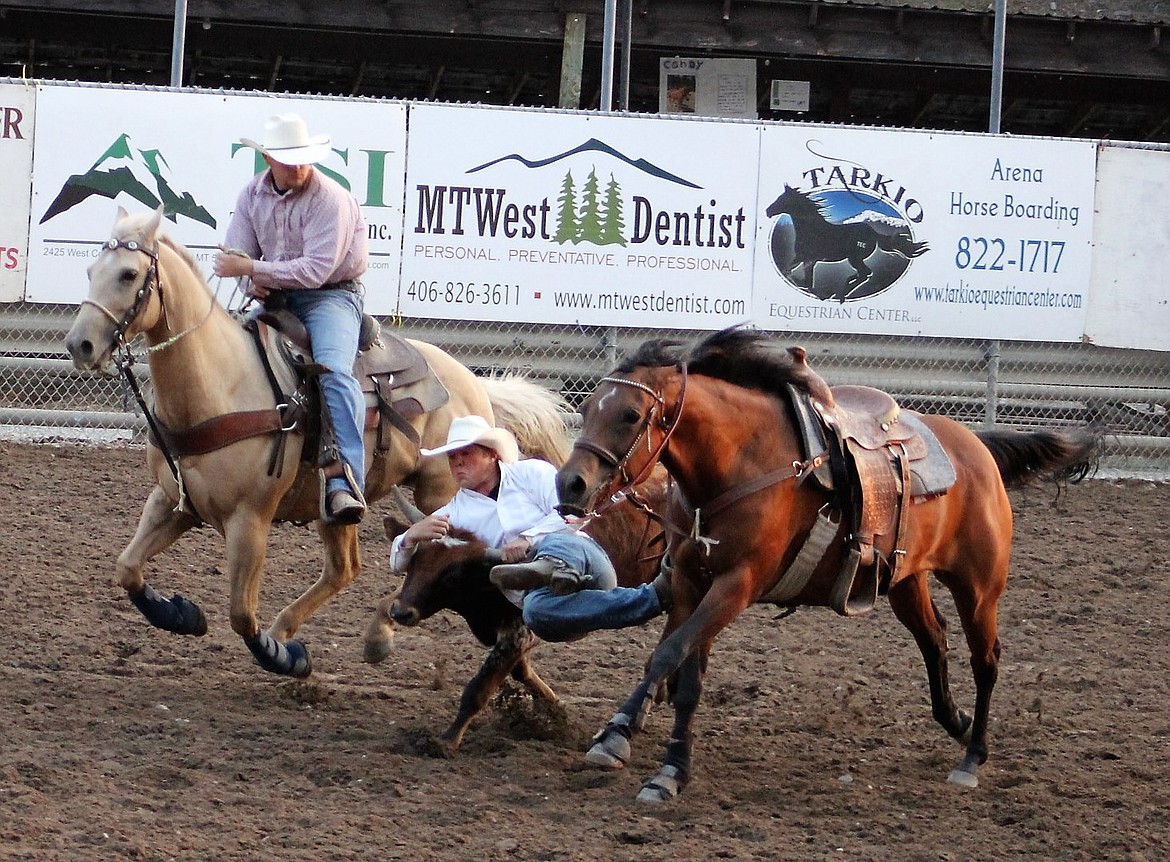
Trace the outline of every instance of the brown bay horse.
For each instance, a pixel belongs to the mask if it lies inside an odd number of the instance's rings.
[[[831,606],[846,614],[848,607],[836,595],[858,547],[856,530],[844,509],[857,488],[835,493],[814,477],[828,462],[827,452],[805,443],[796,402],[818,403],[844,427],[857,419],[839,410],[849,389],[885,407],[889,396],[859,386],[831,390],[806,366],[802,349],[783,350],[767,336],[750,329],[734,328],[709,336],[688,353],[669,342],[649,341],[601,382],[583,406],[583,430],[557,480],[563,511],[582,512],[659,461],[675,481],[668,528],[674,602],[662,639],[647,664],[645,675],[597,738],[585,759],[594,765],[615,768],[626,763],[647,695],[668,678],[675,715],[665,760],[637,797],[657,804],[676,797],[692,776],[693,720],[713,639],[751,604],[763,601],[786,607]],[[871,426],[872,434],[900,440],[892,456],[875,443],[883,468],[900,478],[891,522],[898,525],[892,536],[876,535],[871,562],[851,571],[880,571],[881,585],[898,620],[911,632],[922,654],[928,676],[933,717],[954,738],[966,743],[965,756],[949,777],[954,783],[976,787],[978,767],[986,761],[989,707],[999,668],[998,601],[1007,583],[1013,516],[1005,488],[1039,476],[1082,478],[1095,462],[1101,436],[1095,429],[974,432],[948,418],[902,411],[896,421]],[[945,623],[928,589],[931,574],[951,591],[970,651],[976,694],[973,715],[960,710],[950,692]],[[903,468],[926,438],[947,456],[933,459],[948,479],[928,494],[900,494],[913,477]]]
[[[156,484],[147,499],[132,539],[116,560],[116,577],[135,605],[154,626],[180,634],[203,635],[207,621],[197,605],[179,594],[168,600],[145,582],[144,566],[192,528],[206,522],[224,537],[230,589],[230,624],[266,671],[302,677],[312,672],[308,650],[292,636],[318,608],[355,579],[362,568],[357,527],[320,521],[318,468],[303,458],[304,433],[293,425],[270,428],[191,455],[161,450],[153,437],[147,449],[147,466]],[[111,237],[89,268],[90,289],[67,335],[66,346],[77,369],[99,370],[112,360],[121,368],[133,362],[127,343],[140,334],[146,341],[153,392],[152,419],[176,434],[190,436],[229,417],[268,417],[278,411],[269,369],[287,393],[295,390],[298,380],[287,365],[268,369],[253,337],[217,301],[188,250],[159,232],[163,210],[130,216],[120,207]],[[366,497],[371,504],[399,483],[413,487],[417,504],[429,511],[448,501],[457,489],[444,459],[421,459],[418,448],[442,445],[452,418],[476,413],[494,422],[497,403],[503,416],[524,416],[524,427],[515,430],[522,448],[534,455],[564,450],[564,419],[551,392],[520,378],[484,380],[434,345],[411,341],[450,396],[446,403],[409,420],[415,443],[398,427],[378,446],[379,427],[366,431]],[[257,612],[270,528],[274,522],[314,523],[325,550],[324,569],[307,590],[279,612],[267,630],[260,629]]]
[[[421,544],[412,557],[399,592],[380,601],[365,634],[365,661],[381,663],[390,653],[390,638],[394,625],[415,627],[441,610],[450,610],[463,618],[478,641],[490,650],[478,671],[463,689],[456,717],[443,732],[430,739],[431,754],[453,757],[473,719],[481,713],[509,676],[529,691],[535,700],[557,707],[561,701],[534,669],[530,655],[540,641],[523,623],[520,609],[488,580],[492,566],[502,561],[498,553],[464,530],[454,530],[446,537]],[[660,519],[665,515],[668,477],[661,467],[635,489],[635,494],[615,503],[581,529],[604,548],[615,568],[620,586],[634,586],[651,581],[657,574],[666,543]],[[424,515],[401,497],[397,501],[404,518],[388,515],[383,522],[388,537],[393,539]]]

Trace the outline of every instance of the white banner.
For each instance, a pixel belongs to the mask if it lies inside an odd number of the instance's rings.
[[[763,130],[755,287],[754,320],[764,328],[844,333],[1056,341],[1081,341],[1090,286],[1095,142],[771,125]]]
[[[224,234],[238,192],[262,163],[238,138],[259,137],[267,116],[292,109],[304,115],[311,131],[331,134],[334,150],[321,168],[355,192],[369,225],[371,257],[365,308],[372,313],[442,319],[709,330],[748,320],[770,330],[1050,341],[1089,341],[1110,346],[1170,350],[1159,250],[1165,244],[1155,200],[1170,183],[1170,154],[1106,144],[1099,168],[1096,142],[659,117],[525,110],[459,105],[411,104],[408,164],[406,103],[40,84],[0,84],[0,183],[7,206],[0,210],[0,301],[77,303],[87,294],[85,267],[107,235],[118,203],[131,210],[168,205],[167,230],[206,264]],[[226,304],[235,285],[214,285]]]
[[[1170,151],[1127,149],[1106,145],[1101,148],[1097,173],[1097,219],[1092,279],[1093,288],[1085,326],[1085,340],[1103,346],[1170,351],[1170,287],[1165,276],[1168,239],[1168,227],[1163,213],[1170,188]]]
[[[33,157],[35,91],[31,86],[0,84],[0,199],[4,202],[0,209],[0,302],[14,302],[23,299],[25,290],[30,212],[31,177]]]
[[[222,241],[239,191],[264,164],[255,151],[239,144],[240,137],[261,138],[266,118],[292,110],[304,117],[311,133],[331,135],[332,153],[319,167],[351,190],[362,205],[370,236],[371,267],[365,278],[367,312],[389,315],[396,308],[400,257],[401,185],[405,169],[406,106],[402,103],[310,100],[303,98],[107,89],[40,85],[38,102],[27,299],[38,302],[77,303],[87,295],[85,268],[112,226],[118,204],[133,212],[166,203],[169,220],[163,230],[192,250],[210,277],[209,257]],[[226,304],[235,284],[212,285]]]
[[[713,329],[745,321],[750,305],[753,228],[759,129],[743,124],[706,124],[667,119],[491,110],[425,104],[411,106],[406,190],[401,313],[408,316],[454,319]]]

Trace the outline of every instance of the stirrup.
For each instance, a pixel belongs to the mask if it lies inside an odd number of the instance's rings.
[[[325,476],[325,469],[318,469],[319,487],[319,514],[322,521],[329,524],[357,524],[362,520],[367,510],[367,505],[364,496],[358,488],[354,475],[348,464],[343,464],[343,477],[348,484],[347,493],[358,505],[350,505],[343,510],[344,517],[340,517],[331,510],[330,499],[336,492],[327,491],[329,479]]]

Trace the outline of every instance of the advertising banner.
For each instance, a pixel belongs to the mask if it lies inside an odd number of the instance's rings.
[[[0,210],[0,302],[13,302],[23,300],[26,279],[33,149],[35,91],[32,86],[17,84],[0,84],[0,198],[4,203]]]
[[[1164,275],[1169,230],[1163,213],[1170,190],[1170,152],[1163,150],[1138,150],[1105,145],[1101,148],[1097,172],[1097,217],[1092,278],[1093,289],[1085,327],[1086,340],[1100,346],[1170,351],[1170,288]]]
[[[37,302],[78,303],[87,295],[86,266],[108,236],[119,205],[130,211],[167,205],[164,231],[189,248],[210,278],[210,257],[223,239],[239,191],[264,165],[256,151],[239,143],[241,136],[261,140],[266,119],[277,113],[299,112],[312,134],[329,134],[332,152],[318,167],[353,192],[363,209],[370,237],[371,267],[365,278],[367,312],[387,315],[396,308],[401,240],[401,187],[405,166],[406,106],[400,103],[333,100],[40,85],[36,120],[37,150],[33,173],[32,216],[29,243],[28,300]],[[212,282],[221,301],[228,305],[236,282]]]
[[[560,115],[549,112],[485,110],[426,104],[411,106],[400,313],[406,316],[468,320],[714,329],[745,321],[749,313],[759,130],[751,126],[610,115]]]
[[[763,328],[821,332],[1054,341],[1082,340],[1091,272],[1096,144],[1092,142],[793,126],[767,126],[762,133],[753,320]]]

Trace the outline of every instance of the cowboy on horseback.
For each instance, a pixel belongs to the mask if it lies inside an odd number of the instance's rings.
[[[269,169],[255,176],[239,194],[222,251],[215,256],[212,269],[218,277],[248,277],[247,294],[272,310],[279,305],[294,314],[308,330],[314,361],[325,369],[318,379],[323,402],[335,440],[322,448],[322,516],[328,523],[359,523],[367,510],[364,495],[365,463],[363,432],[366,407],[361,388],[352,371],[359,344],[364,289],[360,279],[368,264],[367,233],[359,204],[352,194],[313,166],[331,152],[328,135],[310,136],[304,120],[294,112],[271,117],[265,125],[262,142],[241,138],[241,143],[258,151]]]

